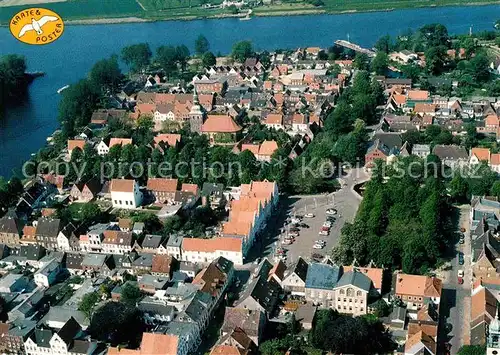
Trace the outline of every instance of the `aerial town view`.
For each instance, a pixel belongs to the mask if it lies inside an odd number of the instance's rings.
[[[430,0],[415,1],[357,0],[216,0],[0,0],[0,354],[41,355],[325,355],[329,354],[500,355],[500,3],[496,1]]]

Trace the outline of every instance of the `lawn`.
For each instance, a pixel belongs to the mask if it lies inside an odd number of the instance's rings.
[[[69,0],[71,1],[46,4],[41,4],[41,6],[52,10],[59,14],[65,20],[77,19],[100,18],[120,17],[133,16],[139,16],[145,12],[135,0]],[[0,7],[0,23],[4,24],[9,22],[13,15],[27,7],[27,6]]]

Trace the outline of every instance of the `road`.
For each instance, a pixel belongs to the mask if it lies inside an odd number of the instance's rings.
[[[294,243],[290,245],[282,245],[287,251],[287,257],[286,264],[289,265],[297,261],[299,257],[309,258],[313,252],[325,255],[329,254],[331,250],[338,242],[341,233],[341,229],[346,221],[352,221],[357,211],[361,198],[353,189],[354,185],[367,180],[370,176],[361,168],[350,171],[340,179],[342,188],[334,193],[328,194],[301,196],[290,196],[280,202],[282,204],[280,214],[273,222],[274,235],[269,236],[267,245],[264,254],[273,258],[276,248],[280,247],[283,240],[280,236],[280,229],[284,228],[284,222],[288,216],[299,215],[304,215],[307,213],[312,213],[316,216],[312,218],[304,218],[302,222],[307,224],[310,228],[301,228],[300,236],[296,238]],[[336,220],[333,224],[329,236],[320,236],[319,232],[326,219],[326,210],[329,208],[335,208],[339,212],[336,216]],[[326,240],[326,247],[320,250],[312,248],[316,240],[321,239]]]
[[[445,329],[444,324],[450,331],[444,339],[451,344],[451,353],[456,354],[461,346],[469,344],[470,340],[470,301],[472,274],[470,262],[471,262],[471,244],[469,230],[469,217],[470,205],[464,205],[458,207],[459,213],[459,228],[466,228],[465,239],[465,244],[455,244],[455,253],[463,252],[465,261],[464,265],[459,265],[457,256],[451,262],[451,268],[445,271],[440,272],[438,276],[443,279],[443,299],[441,306],[442,329]],[[464,282],[462,285],[458,284],[457,275],[459,269],[464,270],[465,274]]]

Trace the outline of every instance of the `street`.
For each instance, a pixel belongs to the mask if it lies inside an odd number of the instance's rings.
[[[451,261],[451,267],[437,275],[443,279],[443,292],[442,296],[443,300],[441,306],[442,331],[443,341],[448,341],[451,345],[451,353],[456,354],[462,345],[467,345],[470,341],[470,297],[472,277],[471,270],[471,244],[469,230],[469,217],[470,205],[465,205],[457,207],[459,215],[458,228],[465,228],[465,244],[455,244],[455,254],[458,255],[458,252],[464,252],[464,265],[459,265],[457,256]],[[459,269],[464,270],[464,282],[462,285],[458,284],[457,274]]]

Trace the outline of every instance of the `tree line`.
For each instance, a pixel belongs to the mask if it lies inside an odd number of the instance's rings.
[[[383,172],[381,161],[377,164],[363,194],[363,198],[353,223],[346,223],[342,229],[340,243],[333,251],[333,258],[341,264],[351,264],[355,258],[361,265],[365,265],[372,260],[378,265],[393,269],[402,269],[405,273],[422,274],[432,269],[440,259],[448,243],[449,238],[446,232],[446,226],[449,222],[450,209],[443,180],[440,176],[439,158],[430,154],[425,161],[413,156],[401,159],[393,165],[385,167]]]

